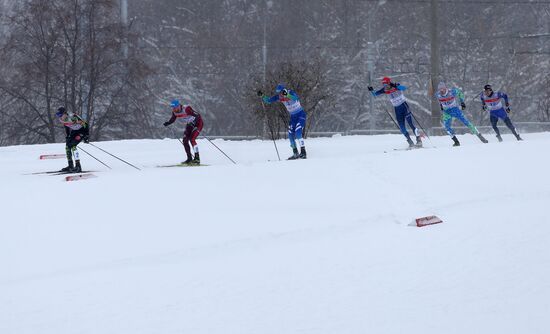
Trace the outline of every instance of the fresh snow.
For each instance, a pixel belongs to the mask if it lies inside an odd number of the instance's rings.
[[[113,167],[109,170],[82,152],[83,169],[96,171],[97,178],[68,182],[61,176],[26,174],[65,167],[65,160],[38,160],[41,154],[64,153],[64,144],[0,147],[0,334],[123,334],[178,334],[401,333],[550,333],[550,228],[549,133],[524,134],[525,141],[519,143],[508,134],[500,144],[492,136],[488,145],[469,135],[459,136],[463,146],[454,148],[449,137],[435,137],[424,142],[429,148],[410,151],[393,151],[407,144],[399,135],[332,137],[306,140],[309,160],[278,162],[272,141],[213,141],[237,162],[235,166],[206,140],[199,140],[202,162],[210,166],[195,168],[155,168],[184,160],[183,148],[177,140],[137,140],[94,143],[143,169],[138,171],[84,143],[82,148]],[[436,214],[444,223],[420,228],[409,225],[415,218]],[[276,142],[283,158],[291,154],[287,140]]]

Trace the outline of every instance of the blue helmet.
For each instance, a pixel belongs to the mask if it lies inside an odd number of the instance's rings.
[[[276,93],[278,93],[282,92],[285,88],[284,84],[281,84],[277,85],[275,92],[276,90]]]
[[[176,99],[175,99],[171,101],[170,105],[172,108],[176,108],[176,107],[180,106],[180,101]]]
[[[65,115],[66,110],[65,107],[62,106],[58,108],[56,113],[54,114],[58,117],[62,117],[64,113]]]

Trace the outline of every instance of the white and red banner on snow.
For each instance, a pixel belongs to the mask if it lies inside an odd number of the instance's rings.
[[[415,220],[417,228],[418,227],[422,227],[430,225],[438,224],[443,222],[439,217],[435,216],[427,216],[425,217],[416,218]]]
[[[64,158],[67,156],[64,154],[42,154],[44,155],[40,155],[39,159],[41,160],[50,159],[59,159]]]
[[[76,181],[86,179],[98,177],[96,175],[89,173],[85,173],[87,174],[82,174],[67,176],[65,177],[65,181]]]

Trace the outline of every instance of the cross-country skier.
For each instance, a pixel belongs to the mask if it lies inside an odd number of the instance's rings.
[[[499,91],[493,91],[491,85],[488,84],[484,86],[484,91],[480,93],[480,97],[483,109],[490,112],[490,121],[499,142],[503,142],[497,124],[499,118],[503,119],[506,125],[514,135],[518,141],[522,140],[508,115],[510,113],[509,102],[507,94]],[[502,103],[503,99],[505,103],[505,109]]]
[[[202,116],[191,107],[182,105],[178,99],[172,101],[170,105],[172,108],[172,116],[168,121],[163,123],[164,126],[168,126],[173,123],[178,118],[186,123],[183,138],[183,144],[188,158],[182,163],[189,164],[199,165],[200,163],[199,148],[196,140],[203,128],[203,123]],[[194,156],[191,153],[191,149],[189,143],[193,146]]]
[[[410,136],[406,128],[405,121],[406,121],[416,137],[416,146],[421,148],[422,144],[421,137],[419,131],[415,126],[412,119],[412,114],[409,106],[403,93],[407,88],[399,83],[392,82],[389,77],[384,77],[382,80],[383,88],[376,90],[370,86],[368,86],[368,90],[375,96],[384,94],[388,96],[394,108],[396,119],[401,132],[405,137],[410,147],[414,147],[415,145]]]
[[[264,102],[269,104],[278,101],[283,103],[290,115],[288,135],[293,154],[288,160],[302,159],[306,159],[307,157],[303,136],[303,132],[306,122],[306,114],[295,91],[285,88],[284,84],[279,84],[275,91],[277,94],[271,97],[265,96],[262,91],[258,91],[258,95],[261,96]],[[300,152],[298,152],[296,141],[298,141],[300,148]]]
[[[88,144],[89,138],[89,130],[87,122],[74,113],[66,111],[65,107],[59,107],[55,115],[64,126],[66,134],[66,154],[68,162],[68,166],[60,170],[63,172],[71,172],[78,173],[82,171],[77,145],[82,141]],[[74,159],[75,164],[73,164],[73,155]]]
[[[460,143],[457,138],[454,131],[451,126],[453,118],[457,118],[468,127],[473,134],[474,134],[484,143],[488,142],[472,123],[467,119],[459,108],[460,104],[461,109],[465,111],[466,106],[464,102],[464,93],[457,88],[448,89],[444,82],[440,82],[438,85],[438,90],[435,95],[439,102],[442,112],[442,122],[447,132],[452,138],[454,142],[453,146],[460,146]]]

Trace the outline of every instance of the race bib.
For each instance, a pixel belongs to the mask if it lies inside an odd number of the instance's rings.
[[[285,106],[288,112],[291,113],[297,112],[303,109],[299,101],[297,100],[295,101],[290,99],[287,101],[283,101],[283,103]]]
[[[495,110],[503,108],[502,103],[500,98],[491,98],[489,99],[485,99],[484,101],[487,106],[489,110]]]
[[[450,109],[458,106],[456,99],[454,96],[451,96],[447,97],[438,97],[438,99],[443,109]]]
[[[398,106],[406,102],[406,99],[403,93],[399,91],[390,94],[390,100],[393,106]]]

